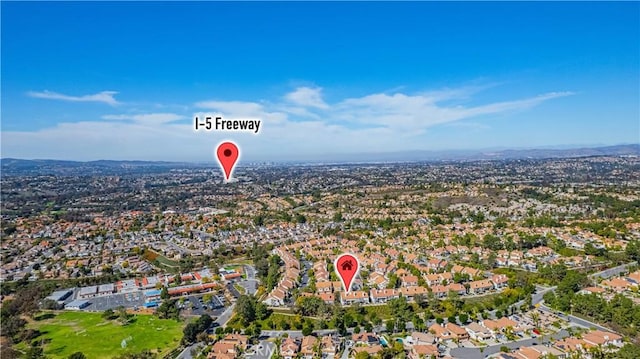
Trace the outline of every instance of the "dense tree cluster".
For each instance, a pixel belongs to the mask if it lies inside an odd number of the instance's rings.
[[[235,311],[238,318],[243,327],[247,327],[256,320],[260,321],[265,319],[269,316],[270,312],[267,307],[264,303],[258,301],[254,296],[250,295],[241,295],[236,302]]]
[[[179,320],[179,310],[176,304],[177,301],[173,299],[166,299],[161,303],[156,312],[157,316],[162,319],[172,319]]]
[[[561,306],[568,306],[570,311],[575,314],[588,318],[599,323],[602,323],[623,334],[636,337],[640,326],[640,305],[634,304],[632,300],[620,294],[616,294],[612,299],[608,301],[598,294],[577,294],[570,297],[568,304],[557,297],[550,304],[559,309],[565,309]]]
[[[182,344],[189,344],[195,342],[198,335],[206,331],[210,327],[213,322],[213,320],[209,315],[205,314],[199,317],[195,322],[188,323],[183,330]]]
[[[269,256],[269,247],[255,244],[252,250],[252,256],[257,275],[265,285],[266,289],[269,291],[275,287],[279,280],[280,276],[280,270],[283,264],[281,258],[276,254]]]

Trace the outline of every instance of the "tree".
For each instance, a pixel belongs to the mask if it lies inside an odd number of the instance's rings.
[[[111,320],[116,318],[116,316],[115,312],[111,309],[106,309],[102,314],[102,318],[106,320]]]
[[[36,344],[38,343],[32,343],[32,344],[27,351],[25,357],[28,359],[38,359],[45,358],[43,348],[38,345]]]
[[[204,294],[202,298],[204,303],[208,303],[211,302],[212,298],[212,294],[206,293],[208,294]]]
[[[539,328],[540,320],[540,313],[536,310],[534,310],[531,314],[531,318],[534,323],[535,327],[538,328]]]
[[[241,295],[238,299],[236,303],[235,312],[239,317],[243,326],[247,326],[251,323],[256,320],[256,301],[255,297],[247,295]]]
[[[168,291],[167,287],[163,286],[161,290],[160,297],[164,300],[169,299],[170,296]]]
[[[86,359],[86,356],[81,352],[76,352],[72,354],[67,358],[70,359]]]
[[[266,304],[262,302],[257,302],[255,308],[255,315],[257,320],[263,320],[267,318],[271,313]]]
[[[213,321],[211,317],[205,314],[201,316],[194,322],[187,324],[183,330],[183,337],[182,341],[184,344],[193,343],[197,339],[198,335],[208,329]]]
[[[259,338],[261,334],[262,330],[261,326],[256,322],[254,322],[245,329],[245,334],[251,337],[252,338]]]
[[[259,215],[255,217],[254,216],[253,221],[254,225],[259,227],[264,225],[264,216],[260,215]]]
[[[312,296],[308,297],[299,297],[296,301],[294,308],[294,311],[301,314],[305,316],[316,316],[328,314],[328,310],[327,306],[324,301],[320,298],[316,296]]]
[[[355,359],[370,359],[371,357],[369,353],[364,351],[363,351],[356,353]]]
[[[394,333],[395,331],[395,325],[394,320],[387,320],[385,323],[386,328],[387,332]]]
[[[404,332],[406,329],[406,321],[403,319],[399,319],[397,323],[397,330],[400,332]]]
[[[497,254],[493,251],[489,253],[489,254],[486,261],[487,263],[487,267],[491,269],[495,267],[497,259]]]
[[[372,323],[367,321],[367,322],[364,323],[364,331],[367,332],[371,332],[373,331],[373,327]]]
[[[50,299],[46,299],[42,301],[41,307],[44,309],[53,310],[57,310],[62,309],[63,306],[59,304],[57,303],[59,302]]]
[[[158,308],[156,312],[159,318],[164,319],[168,318],[172,318],[178,320],[179,318],[179,312],[176,305],[176,300],[164,300]]]
[[[313,332],[313,327],[311,323],[310,322],[306,322],[303,327],[302,329],[302,333],[304,336],[308,336],[312,334]]]
[[[120,306],[116,308],[116,313],[120,322],[123,324],[127,324],[129,321],[129,315],[126,311],[126,309],[122,306]]]

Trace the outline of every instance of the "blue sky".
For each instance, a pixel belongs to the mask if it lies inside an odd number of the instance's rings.
[[[245,160],[282,160],[321,159],[324,154],[426,150],[542,147],[574,145],[605,145],[640,142],[640,3],[542,3],[326,2],[232,3],[210,2],[178,3],[44,2],[2,2],[2,157],[67,159],[211,160],[215,145],[224,138],[236,141]],[[259,118],[263,121],[259,135],[193,131],[193,115],[206,113],[219,114],[226,118]]]

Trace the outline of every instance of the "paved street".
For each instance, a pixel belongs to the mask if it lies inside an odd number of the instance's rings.
[[[236,299],[240,297],[241,293],[234,287],[234,283],[227,283],[226,287],[232,295],[232,296],[236,298]]]
[[[451,348],[450,355],[455,358],[468,359],[482,359],[489,355],[500,352],[500,347],[505,346],[514,349],[524,346],[536,345],[537,344],[542,344],[551,340],[561,339],[570,335],[566,330],[562,330],[557,333],[552,335],[547,335],[536,338],[526,339],[519,341],[515,341],[488,346],[481,349],[479,348]]]
[[[231,317],[233,313],[233,310],[235,306],[235,304],[233,304],[227,308],[224,312],[220,314],[214,322],[215,324],[216,322],[218,326],[225,326]]]
[[[204,345],[201,343],[196,343],[189,346],[188,346],[179,354],[177,358],[180,359],[192,359],[194,358],[191,352],[195,350],[201,350]]]
[[[251,359],[270,359],[274,353],[276,348],[274,343],[265,340],[261,340],[258,345],[255,345],[248,349],[246,353],[245,352],[245,357]]]
[[[638,264],[634,261],[623,265],[608,269],[602,271],[594,274],[590,275],[591,278],[599,277],[604,279],[619,275],[619,274],[627,271],[628,267],[633,266]]]
[[[594,328],[605,331],[610,331],[612,330],[598,324],[591,322],[587,320],[576,317],[572,315],[564,314],[562,313],[556,314],[556,311],[548,307],[541,303],[539,309],[549,313],[553,313],[565,320],[567,320],[575,325],[581,326],[587,328]]]

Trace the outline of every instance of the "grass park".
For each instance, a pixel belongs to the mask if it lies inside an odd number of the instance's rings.
[[[101,313],[67,312],[46,313],[39,318],[47,318],[34,321],[29,325],[34,329],[38,330],[43,334],[35,340],[43,339],[45,355],[51,358],[65,358],[74,352],[81,351],[89,358],[110,358],[127,353],[137,353],[145,350],[149,350],[163,355],[178,347],[182,334],[183,324],[174,320],[162,319],[148,315],[136,315],[125,326],[116,320],[106,320],[102,318]]]

